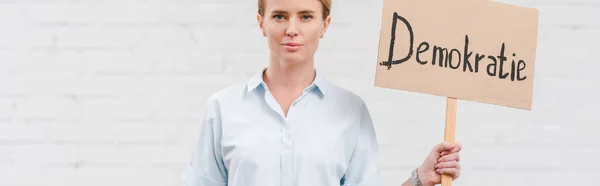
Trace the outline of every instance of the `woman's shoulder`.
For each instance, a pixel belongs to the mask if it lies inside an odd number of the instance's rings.
[[[329,96],[329,98],[331,98],[336,101],[342,102],[345,106],[349,104],[353,106],[357,106],[361,107],[365,106],[365,102],[363,98],[357,93],[348,88],[335,84],[332,82],[327,82],[326,84],[327,92]]]
[[[245,93],[246,88],[245,84],[241,83],[238,83],[230,85],[218,89],[214,92],[208,97],[208,101],[216,101],[231,100],[236,98],[239,97]]]

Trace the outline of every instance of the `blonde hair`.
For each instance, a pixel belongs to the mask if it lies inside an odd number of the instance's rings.
[[[320,0],[320,1],[322,5],[323,10],[322,15],[323,15],[323,19],[326,19],[328,15],[329,16],[331,9],[331,0]],[[267,0],[258,0],[258,13],[262,16],[264,16],[265,10],[265,1]]]

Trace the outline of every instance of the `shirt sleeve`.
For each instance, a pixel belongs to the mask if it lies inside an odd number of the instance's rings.
[[[205,108],[204,115],[201,124],[199,136],[197,138],[195,149],[193,152],[191,160],[187,165],[184,171],[183,178],[183,183],[187,186],[227,186],[227,171],[224,165],[221,152],[221,123],[219,107],[217,101],[213,99],[209,99]]]
[[[360,127],[359,127],[356,144],[348,167],[341,181],[341,186],[381,186],[379,166],[379,150],[374,127],[370,114],[364,102],[361,107]]]

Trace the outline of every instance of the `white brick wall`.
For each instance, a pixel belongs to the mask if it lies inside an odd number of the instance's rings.
[[[267,46],[255,22],[255,0],[106,0],[102,1],[62,0],[0,0],[0,186],[51,186],[136,185],[157,186],[178,185],[182,169],[189,159],[199,125],[204,102],[214,92],[233,83],[245,80],[266,64]],[[508,3],[540,9],[539,48],[537,58],[533,111],[526,111],[459,100],[456,140],[465,144],[462,155],[463,175],[454,185],[471,186],[593,185],[599,173],[600,131],[600,64],[598,60],[600,37],[600,0],[503,0]],[[334,0],[333,23],[318,52],[317,65],[332,81],[361,95],[368,103],[375,121],[381,147],[383,181],[386,186],[399,185],[423,159],[433,145],[443,139],[445,98],[373,87],[374,65],[370,61],[376,58],[382,1]],[[247,42],[233,45],[224,39]],[[341,67],[336,63],[347,63]]]

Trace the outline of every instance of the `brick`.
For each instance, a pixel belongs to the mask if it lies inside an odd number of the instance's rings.
[[[457,180],[455,184],[468,185],[487,185],[492,186],[515,185],[515,180],[519,180],[519,185],[574,185],[592,183],[594,178],[594,175],[598,173],[597,171],[579,170],[566,169],[549,171],[537,170],[497,170],[489,171],[465,168],[462,172],[464,172],[461,179]],[[497,176],[502,175],[504,176]],[[554,179],[547,179],[552,178]]]
[[[25,165],[36,166],[43,165],[47,166],[72,162],[77,162],[80,155],[80,151],[78,146],[70,146],[51,144],[42,144],[40,145],[20,145],[12,148],[13,152],[11,158],[14,159],[14,164],[21,165]]]
[[[85,97],[109,97],[128,96],[126,91],[128,87],[134,86],[141,81],[139,77],[131,76],[83,76],[81,77],[72,79],[67,82],[68,87],[67,91],[74,95]]]
[[[596,37],[597,29],[583,29],[561,28],[555,29],[541,29],[539,33],[538,54],[536,58],[535,73],[535,77],[560,77],[573,78],[577,77],[584,78],[588,78],[597,77],[597,71],[600,67],[600,64],[595,62],[593,58],[596,43],[600,42],[600,38]],[[555,62],[556,61],[569,61],[569,63]],[[560,43],[558,46],[554,43]],[[553,54],[551,55],[543,55],[545,54]]]
[[[169,125],[178,124],[174,122],[160,122],[125,121],[102,119],[96,119],[96,121],[70,122],[35,122],[37,127],[45,128],[45,136],[48,141],[61,144],[95,144],[102,145],[123,143],[131,145],[161,145],[166,144],[178,139],[179,127],[173,127]]]
[[[268,53],[252,53],[240,52],[233,55],[228,55],[224,57],[227,64],[226,72],[232,74],[236,74],[253,75],[260,71],[263,68],[267,66],[269,62],[269,58]]]
[[[12,118],[14,114],[14,110],[16,109],[16,105],[14,101],[12,99],[6,98],[0,98],[0,120]]]
[[[324,54],[338,52],[359,53],[365,55],[376,55],[371,57],[370,61],[376,60],[377,49],[379,44],[380,30],[380,25],[371,27],[366,26],[362,27],[338,26],[336,21],[334,24],[333,19],[331,25],[320,42],[319,47],[319,52]],[[357,25],[361,25],[364,23],[351,23]],[[371,63],[363,63],[366,64],[373,64]],[[372,46],[370,47],[364,47],[366,46]]]
[[[597,11],[600,6],[599,4],[582,4],[566,6],[563,4],[551,4],[547,5],[540,5],[534,7],[539,9],[539,23],[540,27],[591,27],[598,28],[600,25],[598,22],[590,18],[596,17],[600,17],[600,12]]]
[[[11,50],[0,50],[0,73],[4,74],[15,73],[15,71],[19,69],[19,70],[22,69],[25,63],[27,55],[27,52]],[[7,75],[2,75],[5,76]]]
[[[131,28],[110,27],[96,26],[92,26],[88,27],[64,27],[57,30],[57,46],[63,48],[86,49],[109,50],[119,50],[130,49],[134,47],[136,43],[141,37],[143,29]]]
[[[4,88],[0,89],[0,96],[19,96],[23,94],[23,86],[19,84],[15,77],[16,76],[9,76],[3,75],[1,79],[0,77],[0,85]]]
[[[467,167],[484,169],[499,170],[543,171],[558,171],[567,169],[582,170],[592,170],[596,167],[598,163],[592,162],[583,157],[591,157],[594,150],[582,148],[578,146],[522,146],[514,145],[508,146],[492,145],[472,147],[471,150],[461,153],[462,157],[472,163]],[[582,158],[573,159],[572,156],[578,156]]]
[[[49,47],[55,45],[54,41],[55,31],[50,28],[38,27],[25,25],[13,24],[8,24],[12,26],[0,27],[0,48],[15,49],[27,49],[35,47]]]
[[[530,123],[521,122],[515,123],[495,123],[497,122],[476,124],[477,123],[466,123],[462,126],[464,132],[461,132],[463,141],[472,141],[476,140],[477,144],[511,144],[513,145],[520,144],[528,146],[541,145],[546,145],[566,146],[575,145],[578,147],[592,146],[596,144],[593,140],[595,140],[594,131],[598,131],[599,127],[594,125],[594,122],[579,122],[575,125],[568,123],[545,121],[539,121]],[[470,132],[468,131],[478,131],[478,133]],[[546,136],[553,136],[551,139]]]
[[[15,117],[20,118],[26,118],[49,119],[56,119],[75,120],[81,118],[81,107],[77,102],[76,98],[65,98],[47,97],[37,96],[35,97],[30,97],[16,102]]]
[[[599,121],[589,111],[598,109],[598,99],[591,99],[600,92],[600,87],[597,86],[600,81],[598,78],[550,78],[546,79],[540,79],[536,81],[537,88],[534,88],[534,106],[531,113],[521,112],[524,117],[526,113],[530,116],[547,120],[551,120],[564,122],[581,121]],[[551,92],[560,92],[560,97],[551,97],[548,93]],[[546,114],[548,113],[553,113],[550,115]]]
[[[142,96],[143,99],[151,99],[154,106],[154,110],[153,119],[160,121],[197,121],[201,116],[202,109],[204,108],[204,103],[213,93],[234,83],[239,83],[233,78],[229,78],[223,75],[217,75],[213,76],[204,76],[200,77],[192,76],[179,76],[165,77],[157,76],[146,78],[136,89],[147,93]],[[246,80],[240,78],[240,81]]]
[[[176,99],[170,98],[172,99],[165,99],[155,102],[156,105],[161,105],[156,107],[154,117],[158,120],[165,121],[183,121],[198,120],[201,118],[201,114],[203,107],[203,105],[197,103],[187,103],[187,99]]]
[[[32,22],[37,23],[90,23],[94,21],[95,12],[93,7],[88,4],[84,3],[77,3],[55,2],[49,3],[37,3],[27,4],[26,9],[26,19]]]
[[[73,87],[73,82],[78,78],[76,76],[72,76],[67,73],[60,74],[60,72],[43,72],[39,74],[35,74],[32,68],[31,73],[26,73],[14,75],[8,75],[0,77],[0,85],[6,88],[0,89],[0,96],[17,97],[33,96],[46,97],[61,97],[65,96],[74,99],[74,89],[82,87]]]
[[[6,23],[13,24],[19,21],[23,21],[23,15],[24,15],[22,6],[16,5],[18,4],[0,4],[0,23]]]
[[[159,52],[149,52],[145,54],[152,56],[153,65],[152,74],[185,76],[205,76],[211,74],[217,74],[222,73],[225,69],[225,60],[223,55],[214,53],[204,52],[199,52],[195,50],[187,49],[181,49],[177,50],[173,49],[166,49]]]
[[[517,2],[510,2],[508,3],[512,3],[531,4],[532,6],[535,5],[547,5],[545,4],[554,5],[563,5],[567,6],[580,5],[596,5],[600,4],[596,1],[594,0],[548,0],[550,1],[542,0],[520,0]]]
[[[152,70],[152,59],[148,56],[143,55],[130,52],[122,51],[90,51],[85,53],[86,61],[88,63],[88,67],[87,71],[92,74],[97,75],[124,75],[147,74]]]
[[[338,26],[343,26],[344,29],[351,30],[370,27],[371,28],[377,28],[381,27],[381,10],[383,5],[383,1],[376,2],[370,2],[336,3],[333,5],[331,13],[332,18],[332,22],[331,26],[335,27]],[[376,35],[379,35],[379,29],[373,29],[373,31],[377,31]],[[361,25],[360,27],[356,27],[353,25]],[[365,34],[360,32],[354,32],[360,34]]]
[[[88,185],[93,186],[126,184],[127,185],[137,185],[137,184],[153,186],[166,185],[171,185],[180,184],[181,177],[181,173],[179,172],[168,169],[154,168],[121,167],[107,167],[98,166],[94,167],[85,167],[75,172],[73,177],[67,181],[68,184],[73,185]],[[56,180],[56,184],[64,183],[64,181]],[[89,180],[95,180],[92,182]]]
[[[38,124],[31,122],[27,122],[20,120],[13,119],[5,122],[0,122],[0,141],[35,141],[42,142],[46,139],[47,131],[43,129],[49,128],[46,126],[41,126]]]
[[[152,27],[148,27],[141,31],[140,39],[138,43],[136,43],[136,51],[140,50],[146,52],[153,54],[158,53],[162,53],[162,51],[181,50],[194,50],[198,52],[197,50],[207,49],[199,46],[199,42],[194,34],[192,29],[181,26],[173,25],[166,25],[168,26]]]
[[[84,74],[85,70],[85,66],[84,57],[82,54],[72,51],[58,50],[37,50],[29,53],[27,59],[24,64],[20,72],[16,72],[20,75],[26,75],[34,77],[38,77],[51,76],[54,78],[71,78],[79,76]]]
[[[108,166],[94,165],[89,165],[82,163],[79,168],[58,166],[40,167],[25,167],[21,165],[17,165],[10,167],[0,167],[0,173],[6,172],[6,174],[0,174],[0,185],[7,185],[32,186],[42,183],[49,186],[72,185],[88,185],[93,186],[123,184],[132,185],[141,184],[150,186],[169,185],[181,184],[180,180],[181,176],[180,171],[176,171],[164,168],[151,168],[143,169],[135,167]],[[26,179],[34,175],[37,179]]]
[[[217,25],[237,25],[239,24],[248,25],[252,23],[256,23],[256,18],[255,20],[256,13],[255,9],[249,9],[247,5],[230,3],[220,3],[208,4],[188,4],[184,6],[176,4],[169,4],[165,6],[165,20],[170,23],[185,24],[197,24],[204,25],[208,24]],[[227,10],[227,12],[236,12],[236,14],[230,13],[224,13],[223,10]]]
[[[13,157],[12,153],[12,147],[8,146],[0,145],[0,167],[4,167],[8,166],[13,163],[14,159],[11,157]]]
[[[419,145],[414,144],[412,145],[407,142],[399,144],[384,144],[380,143],[380,166],[380,170],[390,170],[411,169],[415,168],[421,165],[433,147],[433,143],[429,146]],[[421,142],[420,144],[426,144]]]
[[[101,3],[93,5],[93,9],[95,13],[95,18],[98,22],[103,23],[133,23],[137,24],[144,23],[161,23],[163,20],[163,5],[155,3],[148,3],[132,1],[111,1],[104,1]]]
[[[90,120],[104,119],[105,120],[141,120],[145,121],[149,119],[152,115],[152,104],[145,99],[140,99],[130,98],[126,99],[106,98],[92,98],[83,102],[82,115],[83,119],[87,121]]]
[[[0,185],[10,185],[27,186],[31,186],[38,185],[44,182],[40,179],[27,179],[33,176],[40,178],[44,173],[46,171],[39,167],[28,164],[10,164],[7,166],[0,166]]]
[[[329,76],[339,76],[343,77],[352,76],[360,76],[371,75],[370,72],[372,71],[366,71],[367,68],[373,67],[373,65],[367,65],[366,61],[372,61],[372,55],[367,55],[364,53],[348,53],[341,51],[329,50],[332,52],[322,53],[318,53],[315,57],[315,66],[321,73],[325,73]]]
[[[95,164],[120,164],[130,166],[148,166],[151,164],[159,164],[165,162],[171,162],[176,160],[171,158],[177,157],[173,154],[181,154],[181,147],[169,146],[121,146],[117,145],[105,146],[97,146],[87,145],[81,147],[81,161],[88,162]],[[189,158],[183,154],[186,157],[180,157],[178,158]]]
[[[193,36],[197,44],[203,51],[224,54],[227,56],[235,56],[244,52],[259,53],[268,55],[268,44],[266,39],[262,34],[259,27],[256,25],[249,26],[241,25],[237,26],[231,25],[226,26],[204,27],[202,29],[193,29]],[[215,36],[223,36],[227,36],[227,39]]]
[[[384,185],[399,185],[403,183],[404,181],[408,179],[412,170],[407,170],[389,169],[382,169],[381,171],[380,169],[381,180],[383,181]]]

